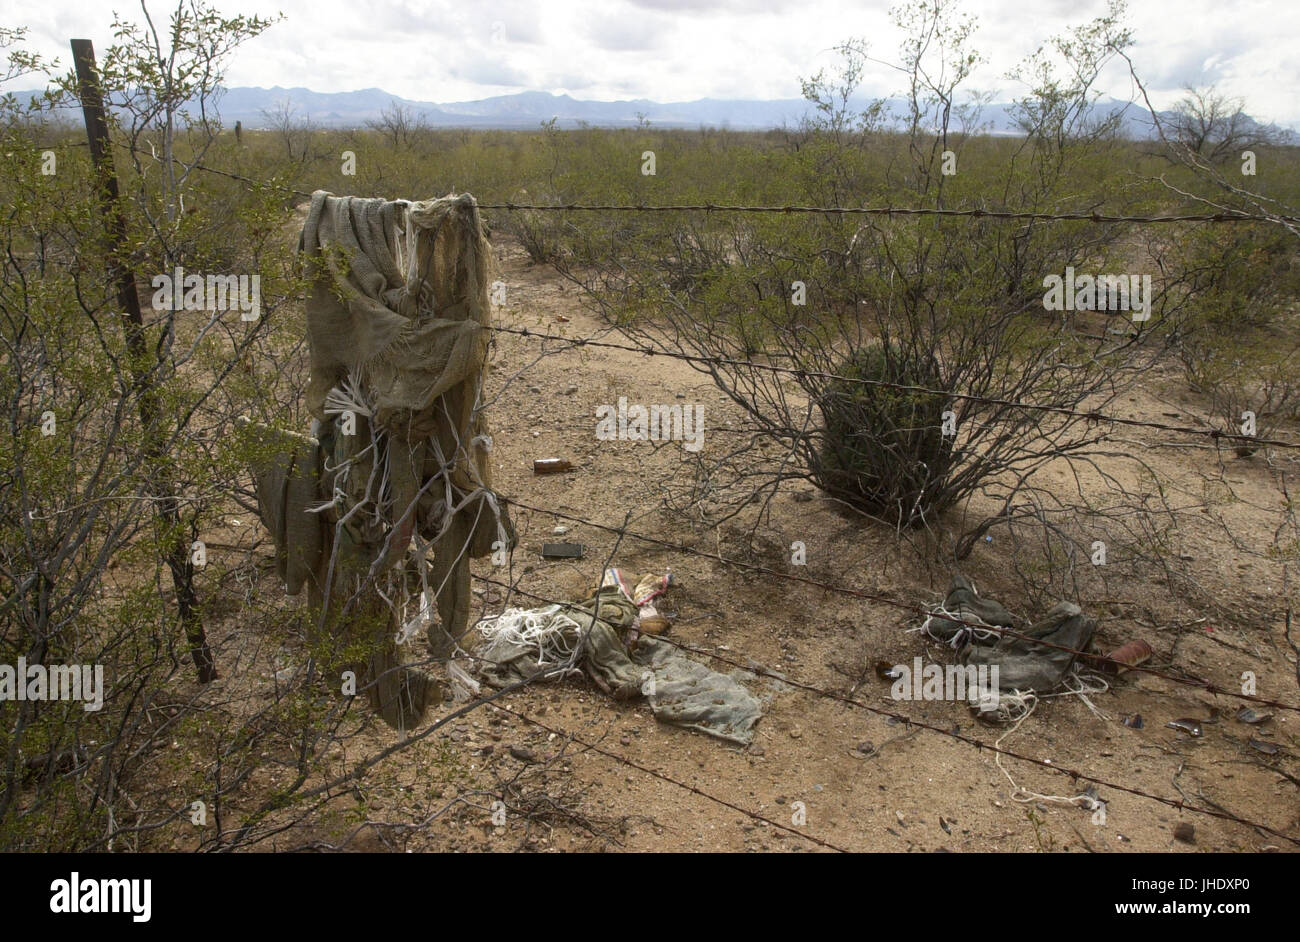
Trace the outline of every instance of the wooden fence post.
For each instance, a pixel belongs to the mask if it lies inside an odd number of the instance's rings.
[[[125,337],[133,379],[140,392],[138,407],[144,438],[144,453],[152,472],[150,487],[157,499],[157,513],[166,532],[172,535],[163,555],[172,575],[180,617],[200,681],[206,684],[218,676],[198,610],[193,563],[180,526],[179,503],[167,477],[160,471],[158,459],[163,457],[158,421],[160,414],[156,393],[148,374],[147,361],[149,354],[135,276],[128,262],[129,251],[125,217],[120,204],[119,187],[113,164],[109,134],[91,40],[72,38],[71,43],[92,164],[99,181],[102,209],[111,243],[110,270],[116,280],[119,303],[125,313]]]

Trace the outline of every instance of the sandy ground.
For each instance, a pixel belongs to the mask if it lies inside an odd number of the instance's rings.
[[[320,822],[315,839],[353,849],[466,850],[815,851],[820,845],[653,775],[650,770],[840,848],[858,851],[1290,851],[1296,846],[1269,834],[1102,786],[1104,825],[1088,810],[1049,800],[1014,801],[1012,782],[1045,796],[1075,797],[1088,783],[1011,759],[998,766],[990,751],[789,686],[759,679],[753,686],[767,701],[753,747],[744,748],[656,723],[645,702],[615,703],[583,677],[521,691],[457,721],[395,756],[369,776],[351,811],[377,828]],[[895,702],[872,669],[876,661],[949,660],[942,648],[913,630],[920,620],[909,611],[751,572],[712,558],[641,543],[554,516],[515,508],[521,540],[512,567],[520,589],[548,598],[579,600],[608,560],[635,573],[673,571],[676,583],[661,607],[675,616],[670,638],[960,734],[1142,791],[1230,812],[1288,833],[1300,834],[1300,713],[1282,710],[1258,728],[1233,718],[1242,703],[1146,674],[1126,674],[1088,706],[1075,697],[1043,701],[1017,729],[984,726],[960,702]],[[924,567],[886,532],[854,522],[805,484],[779,494],[752,556],[739,526],[700,530],[657,509],[661,486],[689,470],[681,446],[596,440],[595,407],[625,396],[635,403],[704,403],[710,430],[741,420],[708,379],[686,365],[619,351],[573,350],[540,359],[537,341],[499,334],[489,390],[500,395],[491,414],[498,490],[532,505],[618,527],[631,511],[631,530],[788,572],[790,542],[805,541],[808,563],[798,574],[920,605],[939,599],[948,586],[941,567]],[[1300,703],[1294,661],[1283,636],[1281,568],[1240,555],[1209,524],[1182,533],[1189,569],[1236,619],[1171,599],[1134,581],[1097,608],[1099,649],[1144,637],[1156,651],[1149,666],[1203,676],[1234,689],[1243,670],[1257,673],[1260,695]],[[496,247],[507,297],[498,322],[579,336],[599,328],[571,286],[507,241]],[[1228,461],[1227,477],[1248,500],[1229,508],[1237,532],[1266,546],[1279,522],[1280,494],[1265,460]],[[987,592],[1016,610],[1025,603],[1006,574],[1005,545],[979,545],[965,570]],[[1217,473],[1212,451],[1153,450],[1151,464],[1195,487],[1194,472]],[[1197,403],[1171,395],[1155,374],[1130,403],[1133,415],[1195,414]],[[558,525],[587,551],[580,561],[544,561],[537,551]],[[491,796],[514,779],[516,791],[504,826],[492,824]],[[536,477],[533,458],[567,457],[577,472]],[[645,767],[639,770],[564,739],[567,732]],[[1202,720],[1204,735],[1196,739],[1165,724],[1183,716]],[[500,591],[479,585],[485,611],[499,610]],[[377,749],[395,738],[377,729],[366,745]],[[301,833],[275,839],[277,848],[301,845]],[[1189,841],[1174,838],[1182,823],[1194,826]],[[1144,718],[1141,729],[1123,725],[1135,713]],[[478,574],[502,577],[482,560]],[[560,733],[525,722],[522,713]]]

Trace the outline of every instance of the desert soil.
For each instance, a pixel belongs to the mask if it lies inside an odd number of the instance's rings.
[[[943,598],[949,577],[880,527],[863,525],[804,483],[782,489],[753,546],[742,523],[703,529],[658,508],[662,486],[692,472],[680,444],[597,441],[594,409],[626,395],[632,403],[702,403],[708,434],[740,425],[741,417],[707,378],[684,363],[622,351],[545,347],[529,338],[500,334],[493,350],[491,425],[498,490],[532,505],[617,527],[630,515],[629,529],[699,549],[702,556],[639,542],[550,514],[514,508],[520,542],[511,568],[520,590],[553,600],[579,600],[607,562],[635,573],[672,571],[676,581],[661,607],[674,616],[669,637],[737,663],[753,666],[975,739],[1152,794],[1229,812],[1292,834],[1300,832],[1300,713],[1282,710],[1258,728],[1234,718],[1241,702],[1148,674],[1128,673],[1086,704],[1076,697],[1043,700],[1017,728],[984,726],[960,702],[896,702],[872,668],[877,661],[949,660],[948,651],[919,634],[913,612],[728,565],[717,554],[923,606]],[[614,702],[582,676],[516,692],[451,724],[394,756],[365,779],[350,824],[315,828],[320,842],[356,850],[820,851],[826,847],[657,777],[654,771],[773,822],[796,828],[839,848],[861,851],[1290,851],[1296,845],[1251,827],[1179,809],[1102,785],[1105,824],[1083,808],[1046,799],[1079,796],[1087,784],[992,752],[767,678],[751,684],[767,703],[753,746],[745,748],[657,723],[645,702]],[[1285,640],[1281,568],[1241,555],[1209,526],[1180,534],[1191,573],[1223,606],[1216,612],[1166,596],[1135,579],[1091,611],[1100,621],[1095,645],[1104,651],[1141,637],[1155,648],[1151,667],[1203,677],[1234,690],[1244,670],[1257,674],[1260,695],[1300,703],[1294,658]],[[581,337],[601,328],[572,286],[507,240],[494,248],[508,300],[497,312],[498,323]],[[1237,532],[1264,547],[1280,521],[1281,496],[1267,460],[1222,458],[1205,448],[1150,449],[1148,461],[1189,488],[1222,472],[1247,499],[1230,509]],[[1027,604],[1008,571],[1004,539],[979,544],[964,570],[981,588],[1016,612]],[[1128,402],[1130,415],[1196,417],[1200,405],[1155,373]],[[543,561],[541,542],[562,539],[586,546],[581,560]],[[492,797],[511,779],[518,789],[505,825],[492,824]],[[551,456],[571,460],[574,473],[534,476],[531,461]],[[381,726],[348,748],[375,750],[397,739]],[[500,611],[502,591],[479,583],[483,612]],[[1203,721],[1199,739],[1165,725],[1183,716]],[[566,732],[644,767],[636,768],[566,740]],[[789,546],[797,539],[807,546],[807,566],[791,567]],[[1047,798],[1015,801],[1010,780]],[[288,833],[272,842],[277,847],[301,846],[304,834]],[[230,625],[216,645],[234,644],[241,629]],[[265,570],[263,592],[277,592],[273,572]],[[483,559],[475,573],[503,578]],[[1183,823],[1194,827],[1188,840],[1174,837]],[[1121,722],[1140,714],[1141,729]]]

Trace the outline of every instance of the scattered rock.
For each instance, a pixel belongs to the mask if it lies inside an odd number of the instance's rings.
[[[511,756],[518,760],[526,763],[530,763],[536,761],[536,757],[533,751],[526,746],[518,745],[510,745],[509,750]]]
[[[1175,826],[1173,833],[1176,840],[1189,844],[1194,844],[1194,828],[1192,824],[1186,822],[1182,822]]]

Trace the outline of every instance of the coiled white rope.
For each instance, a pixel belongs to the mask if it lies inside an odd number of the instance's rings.
[[[493,661],[496,647],[536,649],[536,667],[545,669],[571,662],[581,642],[582,626],[563,611],[564,606],[556,604],[536,609],[509,608],[500,615],[483,619],[476,626],[487,642],[487,647],[478,654],[484,660]],[[572,668],[566,673],[581,673],[577,668]]]

